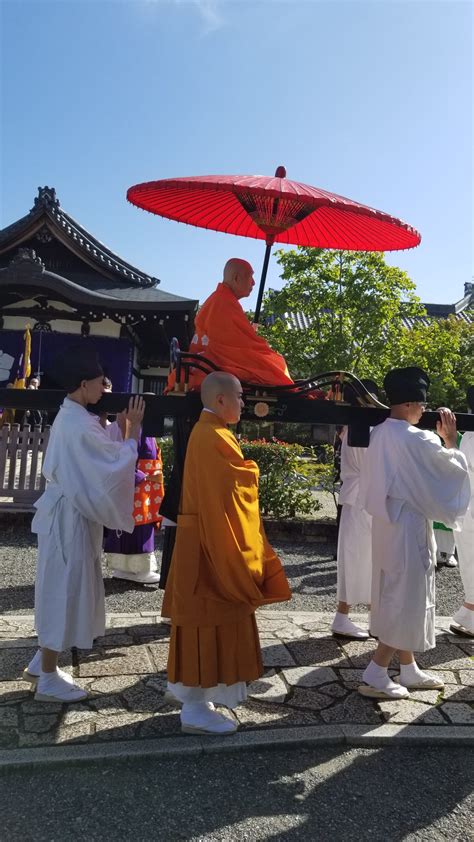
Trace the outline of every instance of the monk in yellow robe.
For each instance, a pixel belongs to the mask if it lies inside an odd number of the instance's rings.
[[[201,355],[212,362],[222,370],[233,374],[241,380],[253,383],[269,385],[292,385],[293,381],[289,375],[284,357],[272,349],[264,338],[259,336],[256,331],[257,326],[250,323],[240,303],[240,299],[249,296],[254,286],[253,268],[247,261],[232,257],[225,265],[222,281],[201,307],[195,319],[195,334],[191,342],[189,352]],[[195,368],[190,375],[190,388],[198,388],[206,375]],[[167,383],[170,390],[174,385],[175,379],[173,371]]]
[[[260,515],[258,499],[258,467],[253,461],[245,460],[237,441],[226,425],[238,422],[243,407],[241,383],[232,375],[215,371],[202,382],[201,395],[204,409],[190,436],[185,461],[181,501],[174,552],[161,613],[172,621],[168,669],[168,689],[182,704],[181,718],[182,730],[188,733],[233,733],[236,729],[235,721],[217,712],[214,703],[233,709],[246,698],[246,683],[259,678],[263,670],[255,613],[259,606],[290,599],[291,593],[281,562],[267,541]]]

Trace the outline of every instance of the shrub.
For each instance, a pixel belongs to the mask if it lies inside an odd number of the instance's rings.
[[[294,517],[298,514],[311,514],[319,509],[320,505],[311,492],[311,480],[301,474],[299,461],[303,453],[304,449],[301,445],[284,443],[277,440],[267,441],[263,439],[251,441],[241,440],[240,444],[245,458],[254,460],[260,468],[259,500],[262,514],[268,515],[278,518]]]
[[[321,472],[325,471],[325,467],[302,461],[301,456],[308,451],[300,445],[281,442],[275,439],[268,441],[261,439],[250,441],[243,439],[239,441],[245,458],[254,460],[260,468],[259,499],[262,514],[279,518],[294,517],[298,514],[311,514],[317,511],[321,506],[312,493],[310,488],[320,481]],[[171,437],[156,438],[157,445],[161,448],[165,489],[170,477],[173,464],[173,442]]]
[[[161,453],[163,465],[163,475],[165,490],[170,479],[174,458],[173,441],[171,437],[161,437],[156,439],[157,447],[161,448]]]

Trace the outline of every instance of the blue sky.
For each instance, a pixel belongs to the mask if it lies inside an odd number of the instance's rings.
[[[289,177],[339,193],[400,217],[421,231],[424,240],[416,250],[387,254],[388,261],[408,270],[423,301],[451,302],[462,297],[464,282],[471,280],[473,224],[472,201],[472,5],[470,1],[356,0],[321,2],[314,0],[97,0],[0,0],[2,19],[2,101],[1,226],[8,224],[30,210],[38,185],[54,186],[64,209],[130,263],[161,278],[164,290],[203,300],[219,282],[226,258],[239,255],[251,261],[259,277],[264,243],[192,228],[142,212],[125,202],[126,189],[134,183],[174,176],[228,173],[272,175],[277,165],[285,164]],[[272,259],[267,283],[279,288],[278,265]]]

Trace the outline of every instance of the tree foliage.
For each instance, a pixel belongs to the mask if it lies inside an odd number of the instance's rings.
[[[431,378],[430,403],[437,406],[445,403],[459,409],[465,408],[465,387],[473,382],[474,340],[474,327],[452,317],[447,319],[415,322],[415,327],[407,328],[405,320],[427,315],[415,291],[415,285],[404,271],[385,262],[383,254],[299,248],[288,252],[278,251],[278,261],[282,268],[281,278],[287,282],[281,291],[267,293],[264,312],[275,317],[272,322],[260,330],[274,348],[285,356],[290,372],[295,379],[330,370],[348,370],[361,377],[371,377],[381,385],[385,374],[390,368],[407,365],[419,365],[428,371]],[[305,325],[289,324],[286,316],[290,313],[305,316]]]

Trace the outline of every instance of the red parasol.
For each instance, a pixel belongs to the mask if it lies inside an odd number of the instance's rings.
[[[285,167],[279,166],[274,177],[256,176],[207,176],[160,180],[134,185],[127,192],[127,199],[133,204],[160,216],[200,227],[237,235],[266,240],[267,245],[254,320],[258,322],[271,248],[275,242],[311,247],[366,251],[388,251],[415,247],[421,242],[421,235],[409,225],[383,212],[321,189],[287,179]]]

